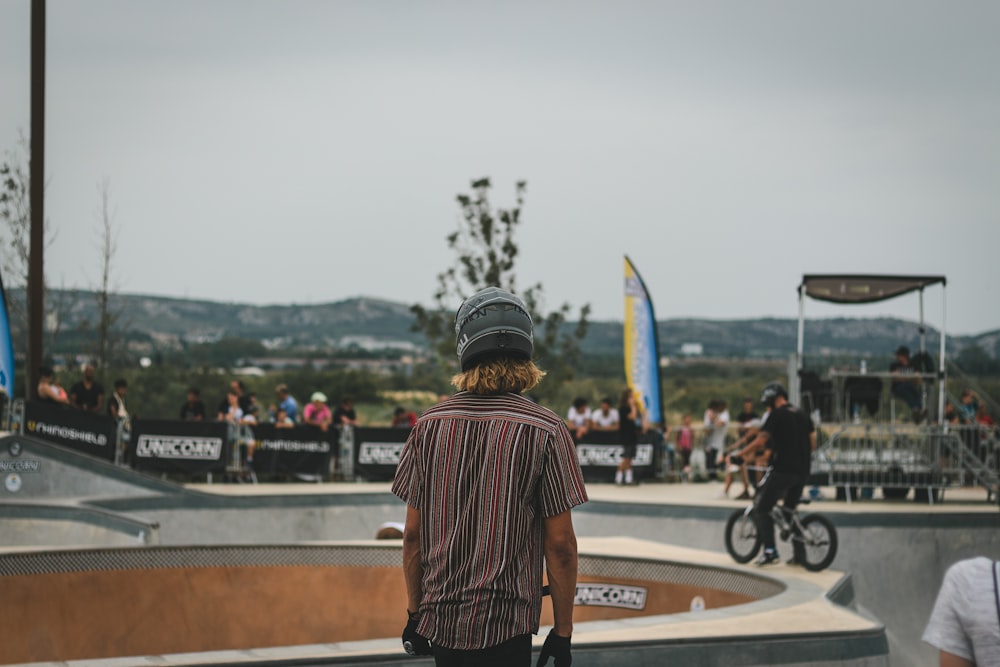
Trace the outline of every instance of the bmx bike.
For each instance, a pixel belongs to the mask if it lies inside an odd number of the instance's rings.
[[[833,561],[837,553],[838,541],[835,527],[826,517],[815,513],[800,516],[796,509],[789,510],[778,504],[770,511],[776,532],[782,541],[792,541],[794,560],[810,571],[819,571],[828,567]],[[752,502],[746,509],[735,511],[727,521],[725,531],[725,545],[728,552],[737,563],[748,563],[757,555],[762,545],[753,514],[754,507]],[[808,504],[808,499],[802,499],[801,504]]]

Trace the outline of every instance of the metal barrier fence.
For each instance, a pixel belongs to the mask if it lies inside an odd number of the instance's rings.
[[[848,500],[856,496],[857,491],[879,487],[887,498],[904,498],[911,488],[915,489],[918,499],[926,498],[930,503],[937,500],[944,489],[969,485],[984,486],[992,498],[996,496],[1000,466],[997,430],[979,425],[923,425],[880,423],[834,425],[829,433],[830,424],[820,431],[820,442],[813,459],[813,481],[844,488]]]
[[[373,461],[392,472],[397,462],[360,454],[357,449],[399,450],[402,441],[397,430],[338,428],[328,439],[317,435],[291,432],[266,434],[267,425],[235,425],[219,434],[211,463],[203,457],[206,448],[193,446],[207,435],[186,430],[152,430],[152,441],[134,421],[129,430],[124,422],[117,422],[109,434],[91,433],[79,413],[54,411],[32,413],[58,428],[41,431],[38,421],[26,422],[27,406],[22,400],[13,400],[5,417],[14,432],[51,438],[63,433],[62,444],[125,465],[147,469],[207,474],[211,482],[213,470],[234,481],[257,482],[257,474],[288,474],[315,481],[356,479],[359,464],[370,474]],[[835,486],[848,500],[878,487],[886,498],[903,497],[915,488],[917,497],[934,503],[946,488],[974,485],[983,487],[996,500],[1000,483],[1000,431],[981,425],[917,425],[909,423],[863,422],[859,424],[821,424],[817,434],[818,448],[813,457],[811,484]],[[652,474],[672,481],[689,478],[680,452],[676,450],[674,434],[662,436],[642,440],[653,445]],[[705,448],[704,430],[695,424],[693,450]],[[726,466],[715,467],[715,461],[705,461],[708,474],[724,475]],[[736,439],[735,425],[727,433],[726,447]],[[107,418],[87,417],[103,429]],[[268,460],[250,464],[254,453]],[[123,446],[133,438],[137,440],[126,450]],[[391,438],[379,431],[391,431]],[[185,469],[185,457],[191,460]]]
[[[257,472],[253,464],[253,457],[261,443],[259,436],[255,431],[255,424],[231,424],[228,432],[229,446],[229,459],[226,466],[226,473],[229,478],[244,482],[258,483]],[[335,427],[334,447],[330,452],[329,463],[324,466],[325,470],[314,470],[293,472],[289,471],[303,481],[320,482],[336,478],[347,480],[354,479],[353,467],[354,428],[349,425]],[[210,473],[207,481],[212,481]]]
[[[22,432],[23,427],[25,404],[24,399],[18,398],[7,402],[4,418],[4,427],[9,431],[13,433],[18,433]]]

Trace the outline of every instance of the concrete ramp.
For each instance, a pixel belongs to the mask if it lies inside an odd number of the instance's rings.
[[[163,498],[185,493],[183,487],[32,437],[11,435],[0,438],[0,544],[7,546],[131,546],[158,543],[158,525],[156,521],[100,507],[93,504],[111,498]]]
[[[0,544],[39,547],[88,546],[281,544],[371,539],[382,522],[403,520],[406,507],[389,492],[389,485],[370,483],[179,486],[29,438],[12,436],[0,439],[0,537]],[[933,663],[935,651],[919,641],[947,566],[971,555],[1000,558],[1000,514],[980,490],[952,490],[944,504],[873,502],[813,504],[809,510],[826,514],[837,527],[841,544],[832,568],[850,574],[851,593],[840,602],[872,615],[887,626],[877,636],[891,647],[890,663],[895,667]],[[717,498],[719,485],[677,484],[619,488],[610,485],[588,484],[591,501],[574,511],[574,523],[580,538],[637,537],[665,545],[677,545],[716,552],[725,564],[731,563],[723,551],[723,528],[728,515],[743,504]],[[6,488],[11,473],[21,478],[14,491]],[[671,639],[674,651],[694,640]],[[755,638],[748,638],[743,650],[754,653]],[[830,643],[819,643],[816,654],[830,651]],[[787,659],[760,664],[795,664]]]
[[[0,500],[73,499],[127,496],[145,496],[178,493],[183,487],[30,436],[9,435],[0,439]]]

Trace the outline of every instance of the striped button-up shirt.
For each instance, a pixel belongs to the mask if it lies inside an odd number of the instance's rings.
[[[483,396],[460,392],[426,411],[412,430],[403,451],[391,491],[421,513],[420,547],[423,570],[423,595],[418,631],[437,645],[462,651],[492,647],[521,634],[538,633],[543,565],[543,519],[566,511],[588,500],[573,441],[563,421],[554,413],[518,395]]]

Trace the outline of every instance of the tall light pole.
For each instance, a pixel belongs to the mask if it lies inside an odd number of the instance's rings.
[[[31,107],[30,152],[29,174],[30,182],[30,254],[28,272],[28,352],[25,389],[27,397],[32,397],[38,380],[37,374],[43,359],[44,294],[44,205],[45,105],[46,35],[46,0],[32,0],[31,13]]]

